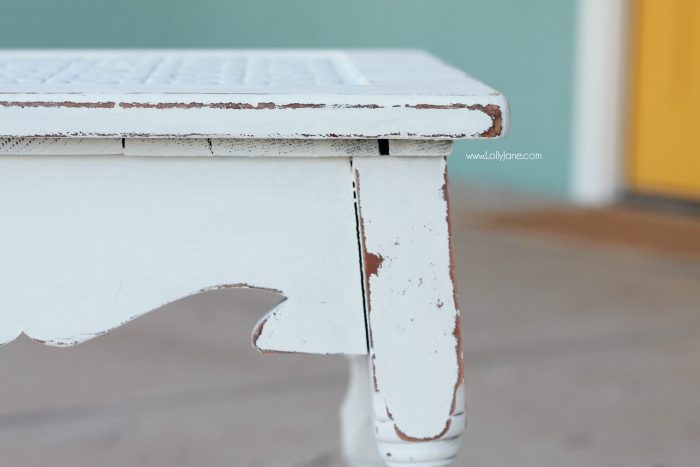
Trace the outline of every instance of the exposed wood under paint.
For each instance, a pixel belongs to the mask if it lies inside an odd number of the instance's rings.
[[[387,462],[403,462],[415,456],[426,456],[426,460],[445,462],[456,455],[463,426],[462,382],[463,378],[459,316],[451,258],[444,158],[417,157],[412,159],[358,158],[353,161],[356,179],[367,319],[370,348],[370,362],[373,375],[375,420],[380,451]],[[428,442],[435,445],[418,448],[414,444]],[[408,205],[411,215],[405,214]]]

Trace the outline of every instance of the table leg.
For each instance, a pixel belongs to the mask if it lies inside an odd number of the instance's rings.
[[[376,437],[380,454],[388,466],[442,467],[452,463],[460,448],[460,437],[464,429],[463,378],[459,316],[451,256],[445,159],[414,157],[399,160],[389,157],[354,159],[364,279]]]

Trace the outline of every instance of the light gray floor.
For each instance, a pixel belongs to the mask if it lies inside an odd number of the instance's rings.
[[[453,195],[455,238],[463,317],[469,423],[465,446],[457,465],[473,467],[698,467],[700,463],[700,263],[581,245],[530,234],[480,229],[470,218],[471,211],[537,205],[523,198],[456,189]],[[0,350],[0,467],[167,466],[340,467],[337,410],[344,393],[346,374],[343,358],[257,354],[249,348],[249,333],[255,322],[276,299],[250,291],[221,291],[185,300],[149,314],[108,335],[71,349],[46,348],[23,338]]]

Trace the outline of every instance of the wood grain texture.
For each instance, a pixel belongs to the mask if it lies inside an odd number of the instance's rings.
[[[33,137],[0,138],[0,156],[73,155],[114,155],[156,157],[210,157],[217,156],[240,157],[353,157],[386,155],[399,157],[430,156],[442,157],[450,154],[452,150],[452,140],[384,140],[388,154],[382,154],[379,141],[360,139],[252,139],[230,138],[55,138]]]
[[[7,137],[5,138],[0,138],[0,156],[19,156],[30,155],[51,156],[94,155],[119,155],[123,153],[122,142],[119,138],[38,138],[12,137]]]
[[[163,137],[322,139],[466,139],[499,137],[507,132],[508,109],[506,101],[499,93],[426,53],[418,51],[305,51],[243,50],[189,51],[0,51],[0,136],[45,137]]]
[[[444,157],[448,156],[452,153],[453,143],[451,140],[389,140],[389,155],[396,156],[410,157],[419,156],[439,156]]]
[[[408,159],[376,158],[353,158],[359,204],[367,319],[369,331],[370,359],[373,372],[375,421],[380,452],[389,466],[421,462],[428,466],[448,465],[457,454],[464,425],[462,390],[463,370],[459,329],[459,314],[451,260],[445,159],[416,157]]]
[[[225,158],[170,158],[167,163],[159,158],[93,157],[6,157],[0,158],[0,216],[5,227],[0,231],[0,282],[7,285],[0,296],[0,342],[13,341],[21,332],[49,345],[71,345],[90,339],[168,302],[213,288],[254,287],[280,294],[281,303],[261,323],[255,333],[256,348],[266,351],[366,354],[366,344],[350,163],[347,158],[303,159]]]
[[[162,138],[158,139],[138,138],[130,138],[125,140],[125,155],[134,156],[217,156],[240,157],[336,157],[359,156],[374,156],[379,155],[378,142],[371,140],[332,140],[266,139],[214,138],[210,139],[194,138],[188,139]]]

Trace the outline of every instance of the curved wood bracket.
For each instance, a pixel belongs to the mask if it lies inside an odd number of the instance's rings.
[[[92,157],[6,157],[0,158],[0,284],[0,342],[9,342],[22,333],[50,345],[71,345],[88,340],[175,299],[217,287],[256,287],[275,291],[287,297],[265,319],[256,332],[256,347],[264,351],[366,354],[366,345],[350,164],[347,158],[300,159],[230,158],[129,158],[108,156]]]

